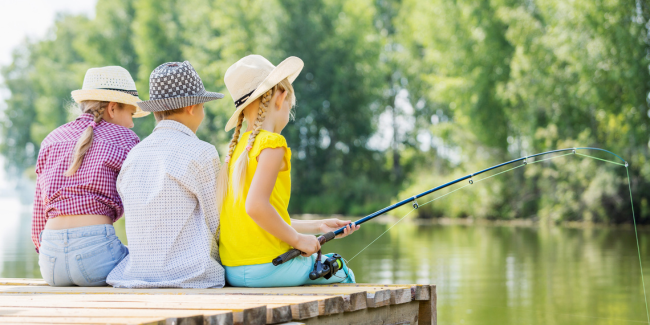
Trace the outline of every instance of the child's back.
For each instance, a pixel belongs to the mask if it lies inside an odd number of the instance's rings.
[[[226,131],[235,128],[225,160],[228,168],[222,168],[218,177],[221,214],[223,224],[219,243],[228,283],[234,286],[263,287],[334,283],[354,283],[354,274],[337,254],[321,255],[319,242],[312,234],[329,232],[345,226],[344,236],[358,229],[352,222],[335,219],[309,221],[301,220],[291,220],[288,210],[291,190],[291,152],[284,137],[280,133],[290,120],[291,110],[296,103],[292,83],[301,71],[304,62],[296,57],[289,57],[276,67],[260,55],[249,55],[227,69],[224,80],[235,102],[235,111],[226,126]],[[303,255],[279,266],[274,266],[271,261],[292,247],[302,251]],[[309,276],[313,266],[323,263],[335,263],[339,268],[331,268],[331,274],[322,274],[323,278]],[[246,120],[247,130],[240,138],[244,120]]]
[[[36,167],[36,172],[39,176],[38,185],[41,197],[49,198],[47,202],[49,219],[61,215],[90,214],[111,216],[114,221],[123,215],[123,210],[120,199],[114,185],[122,164],[129,151],[138,143],[139,139],[134,132],[125,127],[106,122],[98,124],[94,129],[94,137],[92,145],[85,156],[85,163],[81,165],[73,177],[63,176],[70,164],[70,154],[81,136],[93,119],[93,115],[85,113],[75,120],[59,127],[49,134],[42,143]],[[45,218],[35,220],[32,235],[35,246],[40,247],[38,236],[45,226]],[[36,205],[42,202],[37,200]]]
[[[124,204],[129,254],[108,276],[107,283],[117,287],[140,288],[165,287],[199,288],[222,287],[224,283],[224,271],[219,262],[217,235],[219,224],[219,215],[216,202],[216,175],[219,169],[219,156],[214,146],[198,139],[195,133],[202,119],[203,102],[219,98],[220,94],[212,93],[211,97],[184,97],[189,100],[196,100],[199,104],[190,103],[187,107],[175,107],[176,112],[158,123],[152,134],[132,150],[125,161],[117,181],[117,188]],[[197,84],[201,81],[189,62],[163,64],[152,73],[152,80],[162,68],[166,74],[178,74],[187,71],[196,74]],[[194,130],[172,118],[195,120]],[[150,83],[153,90],[156,80]],[[159,106],[155,99],[149,101]]]
[[[70,93],[83,114],[74,121],[61,126],[49,134],[41,144],[35,170],[37,176],[32,223],[32,238],[39,255],[39,266],[44,280],[51,286],[106,286],[105,279],[114,266],[118,264],[128,251],[115,234],[113,223],[123,215],[124,209],[115,184],[123,162],[132,148],[140,141],[137,135],[128,129],[133,127],[133,118],[148,115],[134,105],[139,100],[135,84],[127,70],[121,67],[111,66],[89,69],[84,77],[83,88]]]

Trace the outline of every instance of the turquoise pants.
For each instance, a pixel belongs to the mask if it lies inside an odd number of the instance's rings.
[[[351,268],[350,270],[345,262],[343,268],[329,279],[320,278],[316,280],[310,280],[309,275],[316,260],[317,254],[307,257],[300,256],[278,266],[275,266],[271,263],[230,267],[224,266],[226,274],[226,281],[230,286],[243,287],[283,287],[316,284],[349,283],[355,283],[355,278]],[[321,256],[323,261],[333,254],[326,254]]]

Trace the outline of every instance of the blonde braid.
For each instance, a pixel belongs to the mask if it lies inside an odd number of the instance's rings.
[[[246,175],[249,159],[248,154],[251,150],[257,136],[260,132],[262,124],[266,116],[268,104],[272,98],[275,89],[269,89],[262,97],[258,111],[258,115],[254,124],[254,128],[249,137],[245,152],[243,152],[237,160],[233,174],[233,178],[232,182],[233,186],[233,192],[234,198],[233,202],[237,202],[238,198],[243,196],[243,192],[245,187]]]
[[[228,153],[225,159],[224,163],[219,170],[217,176],[217,206],[219,211],[220,211],[228,191],[229,179],[229,164],[230,160],[239,141],[240,133],[244,119],[244,112],[242,111],[239,116],[238,122],[229,145]]]
[[[90,125],[84,130],[74,147],[72,157],[72,161],[68,169],[64,174],[64,176],[72,177],[80,167],[87,152],[92,145],[94,138],[94,125]],[[81,112],[92,114],[94,117],[94,123],[99,124],[103,118],[103,113],[110,103],[105,101],[83,101],[80,105]],[[121,108],[121,104],[119,104]]]

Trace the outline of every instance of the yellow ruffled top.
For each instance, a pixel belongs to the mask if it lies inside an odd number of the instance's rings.
[[[244,198],[234,202],[232,190],[228,192],[221,211],[220,220],[220,230],[219,249],[222,264],[226,266],[237,266],[270,263],[274,258],[290,249],[291,246],[262,229],[255,222],[245,211],[245,198],[248,194],[249,189],[258,164],[257,158],[262,150],[269,148],[285,148],[285,169],[279,173],[269,201],[286,223],[291,224],[288,210],[291,188],[291,179],[290,175],[291,165],[291,151],[282,135],[262,130],[257,136],[251,150],[248,154],[249,160],[244,190]],[[229,164],[229,178],[231,181],[235,163],[245,149],[251,132],[245,132],[234,151]]]

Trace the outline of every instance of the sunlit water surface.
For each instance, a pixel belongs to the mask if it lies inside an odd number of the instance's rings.
[[[437,284],[439,324],[642,324],[646,317],[634,232],[627,230],[603,229],[571,229],[555,227],[452,226],[430,225],[424,226],[405,222],[398,225],[350,262],[359,282]],[[40,278],[36,254],[30,239],[31,206],[4,192],[5,196],[0,196],[0,206],[3,223],[0,234],[0,277]],[[364,225],[359,232],[348,238],[337,240],[325,246],[327,252],[337,252],[349,259],[384,231],[389,225],[373,223]],[[642,252],[647,252],[649,236],[646,231],[640,235]],[[117,222],[116,227],[121,238],[125,239],[123,222]],[[643,253],[643,262],[650,270],[650,259]]]

